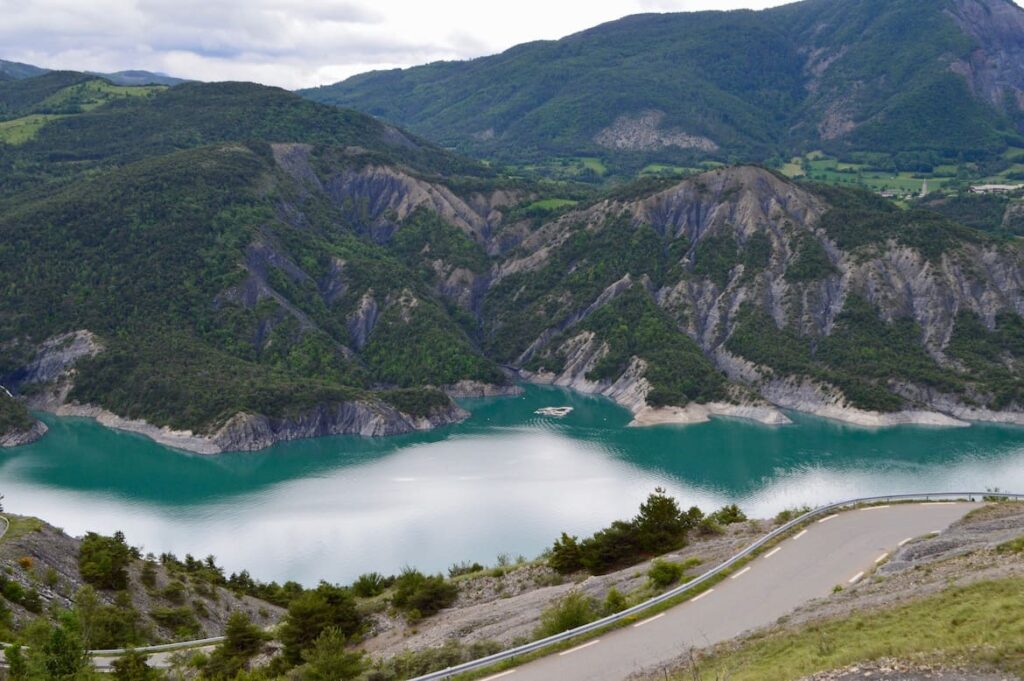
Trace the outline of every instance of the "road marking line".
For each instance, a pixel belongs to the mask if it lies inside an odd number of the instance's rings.
[[[837,515],[839,514],[833,514],[818,521],[819,524],[826,522],[839,516]]]
[[[792,538],[795,540],[797,540],[804,536],[808,531],[809,530],[805,529],[804,530]]]
[[[559,653],[559,656],[563,656],[574,653],[597,644],[601,641],[598,639],[589,642],[568,650]]]
[[[508,676],[515,673],[518,669],[514,669],[503,672],[481,679],[481,681],[491,681]]]
[[[848,582],[849,584],[853,584],[860,580],[864,575],[864,572],[862,571],[853,576]]]
[[[887,552],[885,553],[884,553],[875,560],[876,565],[884,561],[885,560],[889,557],[889,553]]]
[[[748,566],[731,577],[734,580],[740,577],[748,572],[752,569],[750,566]]]
[[[781,546],[774,549],[765,555],[764,558],[766,559],[771,557],[780,551],[781,551],[782,547]]]
[[[711,594],[714,590],[714,588],[713,588],[695,597],[690,599],[690,602],[695,602]]]
[[[635,628],[641,627],[647,624],[664,617],[666,613],[662,613],[637,623],[632,626]]]
[[[881,509],[890,508],[890,505],[880,505],[878,506],[873,506],[863,507],[859,510],[865,511],[876,510]]]
[[[907,544],[913,540],[913,537],[909,537],[899,542],[898,546],[901,547],[905,546]]]

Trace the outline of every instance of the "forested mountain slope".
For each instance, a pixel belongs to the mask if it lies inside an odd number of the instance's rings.
[[[725,168],[677,182],[646,181],[597,196],[580,191],[577,202],[551,201],[552,186],[505,178],[367,116],[305,101],[285,91],[245,84],[195,84],[121,92],[87,75],[48,74],[0,91],[12,121],[78,94],[83,83],[106,99],[47,118],[25,139],[0,144],[0,162],[9,178],[0,193],[0,381],[37,407],[87,415],[196,451],[260,448],[283,439],[347,432],[381,435],[447,423],[465,416],[446,395],[506,391],[514,375],[606,394],[633,410],[639,423],[694,421],[719,413],[784,423],[781,406],[865,423],[1023,421],[1020,364],[1024,349],[1021,246],[1016,239],[992,237],[925,209],[903,210],[869,193],[798,183],[756,166]]]
[[[476,154],[519,162],[555,155],[596,153],[638,165],[650,160],[686,162],[698,158],[762,160],[817,148],[833,151],[928,152],[950,158],[992,155],[1018,136],[1024,111],[1024,12],[1009,0],[806,0],[770,10],[636,15],[560,39],[523,44],[495,56],[358,75],[340,83],[302,92],[310,99],[352,107],[406,127],[437,142]]]

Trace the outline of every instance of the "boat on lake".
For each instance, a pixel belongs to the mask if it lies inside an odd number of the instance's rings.
[[[538,409],[533,413],[544,416],[549,416],[561,418],[567,415],[573,411],[573,407],[569,407],[546,407]]]

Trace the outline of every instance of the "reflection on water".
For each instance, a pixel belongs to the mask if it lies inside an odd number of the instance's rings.
[[[736,501],[751,515],[767,517],[785,508],[873,494],[989,488],[1024,490],[1024,429],[987,426],[950,430],[909,427],[881,430],[862,429],[799,416],[794,426],[768,427],[728,419],[690,427],[626,428],[630,415],[606,400],[532,387],[520,398],[468,401],[473,417],[467,423],[431,433],[380,439],[341,437],[291,443],[258,453],[203,457],[168,450],[137,436],[112,432],[86,420],[46,418],[52,432],[39,443],[0,455],[0,487],[12,512],[38,515],[74,534],[120,529],[148,550],[216,556],[230,571],[246,568],[261,579],[348,580],[365,571],[395,572],[407,564],[434,571],[465,559],[491,563],[499,552],[536,556],[562,529],[583,535],[616,518],[629,516],[656,485],[665,486],[685,504],[710,508]],[[563,420],[537,417],[536,408],[568,404],[576,409]]]

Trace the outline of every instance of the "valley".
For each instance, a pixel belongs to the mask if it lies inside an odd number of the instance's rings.
[[[1024,9],[1009,0],[804,0],[760,10],[643,13],[478,57],[486,41],[440,3],[445,28],[423,44],[394,26],[391,6],[261,3],[242,9],[213,0],[200,6],[109,8],[109,27],[84,10],[72,23],[94,31],[25,48],[19,36],[0,63],[0,643],[3,681],[160,681],[402,681],[472,662],[463,678],[840,681],[858,678],[988,681],[1021,677],[1021,618],[1024,432]],[[84,49],[127,31],[138,63]],[[171,643],[149,659],[128,647]],[[44,22],[51,31],[69,15],[55,6]]]

